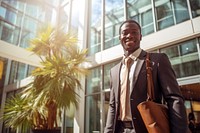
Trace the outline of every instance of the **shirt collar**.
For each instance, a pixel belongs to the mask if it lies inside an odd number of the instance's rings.
[[[131,54],[128,56],[134,60],[136,60],[139,56],[142,50],[143,49],[139,48]]]
[[[136,60],[139,56],[142,51],[142,50],[143,49],[139,48],[131,54],[128,56],[134,60]],[[127,57],[124,56],[123,58],[125,59]]]

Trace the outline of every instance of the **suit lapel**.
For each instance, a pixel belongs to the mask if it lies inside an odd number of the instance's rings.
[[[142,51],[139,57],[138,57],[136,66],[134,71],[133,80],[132,87],[130,89],[130,96],[132,92],[134,87],[135,87],[136,82],[138,78],[138,76],[140,72],[145,59],[146,53],[145,51]]]

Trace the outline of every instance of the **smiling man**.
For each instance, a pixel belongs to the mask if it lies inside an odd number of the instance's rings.
[[[132,20],[127,20],[121,24],[119,31],[120,36],[119,39],[124,51],[124,54],[121,62],[112,68],[110,72],[110,98],[109,107],[106,126],[104,132],[105,133],[148,133],[146,128],[139,112],[136,106],[147,99],[147,83],[145,59],[146,59],[147,52],[140,48],[140,42],[142,38],[140,25],[136,21]],[[169,110],[170,126],[170,133],[188,133],[186,111],[183,98],[177,82],[175,74],[172,68],[168,58],[165,53],[150,53],[150,57],[152,68],[152,75],[154,86],[155,101],[162,104],[163,98],[167,104]]]

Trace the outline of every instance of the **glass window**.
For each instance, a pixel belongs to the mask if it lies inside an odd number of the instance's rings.
[[[24,29],[22,32],[22,33],[21,37],[22,35],[20,43],[20,47],[25,48],[29,47],[30,45],[29,46],[30,40],[31,39],[35,37],[35,33],[30,32],[32,31],[26,30]]]
[[[42,15],[41,19],[39,16],[39,20],[46,23],[47,22],[51,23],[55,23],[56,21],[56,9],[48,6],[46,5],[45,4],[42,8],[43,10],[41,12],[41,17]]]
[[[44,12],[42,11],[43,9],[42,10],[43,6],[39,4],[43,4],[42,3],[34,4],[35,3],[30,4],[32,3],[27,3],[26,8],[26,12],[25,10],[26,14],[27,15],[28,15],[37,19],[37,18],[42,19],[40,18],[39,17],[39,15],[42,13],[40,12]]]
[[[76,33],[78,33],[78,25],[80,25],[78,19],[79,21],[79,9],[77,5],[80,4],[85,4],[81,1],[77,0],[73,0],[72,7],[72,13],[71,18],[72,16],[71,21],[71,29]],[[83,3],[80,3],[81,2]]]
[[[22,1],[18,1],[20,0],[16,1],[18,0],[2,0],[2,5],[8,5],[13,8],[18,10],[23,11],[24,9],[24,2]]]
[[[15,9],[14,9],[7,5],[3,4],[2,5],[2,6],[4,10],[2,10],[3,12],[2,11],[1,15],[5,21],[12,25],[21,26],[22,17],[22,13]]]
[[[181,55],[184,55],[197,52],[197,48],[196,44],[197,44],[195,39],[190,41],[184,42],[181,46],[180,44],[180,49]]]
[[[104,95],[103,94],[104,98],[103,110],[104,122],[103,120],[103,125],[105,128],[107,117],[109,105],[110,95],[110,90],[109,92],[105,92],[103,93]]]
[[[69,22],[69,18],[70,20],[69,15],[70,15],[69,12],[70,14],[69,8],[70,10],[69,4],[68,2],[65,6],[64,4],[64,7],[61,7],[60,12],[61,15],[62,13],[62,17],[58,18],[61,20],[59,20],[61,24],[63,24],[65,30],[68,31],[69,29],[68,30],[69,26],[68,28],[69,24],[68,26]]]
[[[200,64],[199,60],[192,60],[194,61],[186,62],[182,63],[181,66],[183,68],[179,68],[181,69],[183,73],[182,74],[184,75],[180,75],[183,77],[196,75],[200,74],[200,66],[199,68]]]
[[[18,43],[19,34],[20,30],[19,28],[9,24],[2,21],[0,21],[0,39],[9,43],[14,44],[12,45],[17,45]]]
[[[117,61],[109,64],[106,64],[104,67],[104,75],[103,73],[104,77],[104,89],[109,89],[110,87],[110,69],[114,66],[120,62],[121,61]]]
[[[92,96],[87,96],[86,99],[85,116],[85,133],[94,133],[98,132],[100,133],[100,107],[101,107],[100,94],[96,94]]]
[[[100,26],[97,30],[95,27],[91,27],[90,32],[91,33],[90,38],[91,36],[90,41],[89,52],[90,56],[92,54],[94,54],[100,51],[101,49],[101,42],[100,44],[101,40],[101,33]]]
[[[24,21],[24,26],[23,24],[24,30],[28,30],[34,33],[36,33],[38,24],[38,21],[27,16],[25,16]]]
[[[40,22],[44,22],[46,13],[45,8],[46,7],[40,7],[43,9],[37,8],[38,11],[37,16],[34,16],[35,18],[38,17],[37,18]],[[52,12],[49,8],[49,12],[53,14],[53,10]],[[50,22],[51,20],[47,21],[45,22]],[[48,11],[47,10],[47,12],[48,12]],[[53,16],[53,15],[52,14],[52,16]]]
[[[5,8],[1,6],[0,7],[0,16],[1,18],[5,18],[6,14],[6,8]]]
[[[172,66],[172,67],[174,71],[177,78],[181,78],[182,76],[183,75],[184,75],[181,70],[180,67],[181,69],[180,64],[175,64],[173,65]]]
[[[66,1],[70,1],[68,0],[60,0],[62,1],[54,0],[44,0],[46,3],[51,5],[54,6],[58,5],[58,2]]]
[[[190,0],[190,4],[192,12],[192,16],[195,17],[200,16],[200,0]]]
[[[186,0],[172,0],[175,14],[176,23],[179,23],[189,19],[190,17],[189,18],[189,13],[188,9],[187,2]]]
[[[161,49],[162,54],[163,53],[166,53],[170,59],[171,58],[178,57],[179,55],[179,48],[176,44],[176,46],[173,46],[165,48],[166,49]]]
[[[91,69],[89,75],[87,77],[87,83],[86,94],[90,94],[96,92],[100,92],[101,88],[100,89],[101,84],[100,86],[101,82],[101,67],[99,67]]]
[[[122,22],[124,19],[123,0],[105,0],[105,44],[104,48],[106,49],[114,46],[119,44],[119,27]]]
[[[14,61],[12,61],[11,66],[10,74],[9,79],[9,84],[11,84],[23,79],[27,77],[27,65],[26,64]]]
[[[9,80],[9,84],[11,84],[15,82],[16,82],[17,74],[18,62],[14,61],[12,61],[11,66]]]
[[[27,76],[29,76],[33,73],[31,72],[37,68],[33,66],[32,66],[29,65],[28,68]]]
[[[27,72],[27,65],[23,63],[19,63],[18,66],[17,75],[17,79],[18,81],[23,79],[26,78]]]
[[[162,49],[161,48],[161,52],[163,52],[167,54],[171,62],[172,66],[175,71],[177,78],[179,78],[196,75],[200,74],[200,62],[199,55],[197,49],[197,39],[193,39],[185,42],[183,42],[175,46]]]
[[[142,35],[144,36],[154,32],[153,21],[152,10],[151,9],[147,11],[142,13],[141,16],[141,23]]]
[[[20,43],[20,47],[26,48],[30,46],[29,45],[30,39],[34,38],[36,34],[38,27],[39,26],[43,24],[38,24],[40,23],[36,20],[28,16],[25,16],[24,18],[24,22],[22,31]]]
[[[113,35],[113,31],[114,29],[113,28],[115,27],[111,26],[109,28],[108,26],[105,30],[105,49],[112,47],[113,43],[113,37],[112,39]]]
[[[95,54],[96,53],[100,51],[101,49],[101,21],[101,0],[91,0],[91,11],[89,16],[91,16],[90,23],[90,34],[89,38],[90,42],[88,46],[89,55]]]
[[[157,29],[160,30],[161,30],[175,24],[174,22],[172,8],[170,0],[156,0],[155,3],[156,15],[157,27],[158,25]]]
[[[128,17],[129,19],[133,19],[140,23],[142,31],[143,36],[147,35],[154,32],[153,16],[152,11],[152,5],[150,0],[128,0],[128,6],[127,4],[128,10]]]
[[[121,24],[122,23],[117,23],[119,24],[114,25],[114,32],[115,30],[114,35],[115,36],[113,40],[114,45],[116,45],[120,44],[119,39],[119,28]]]

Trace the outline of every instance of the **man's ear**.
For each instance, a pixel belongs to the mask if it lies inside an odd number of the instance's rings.
[[[140,34],[140,40],[142,40],[142,34]]]

